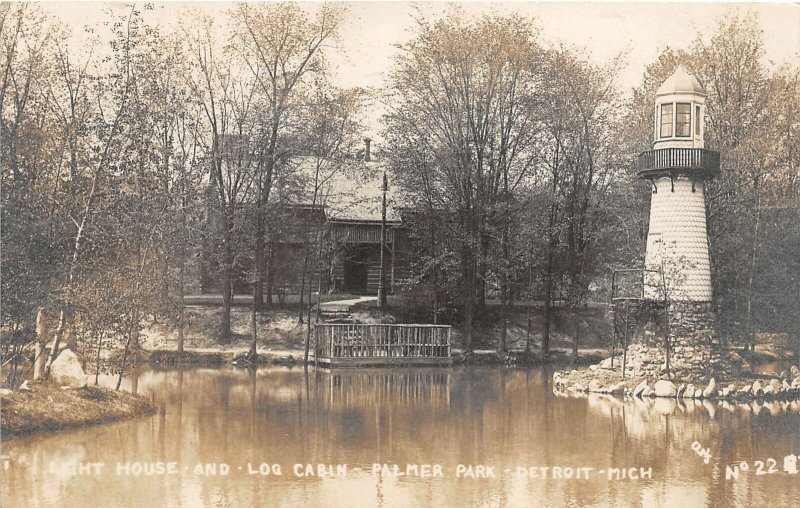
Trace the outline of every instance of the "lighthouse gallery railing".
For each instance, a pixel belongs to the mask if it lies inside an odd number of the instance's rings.
[[[711,172],[719,171],[720,163],[720,156],[719,152],[710,150],[694,148],[664,148],[646,151],[639,154],[638,159],[638,171],[646,171],[666,169],[693,169]]]

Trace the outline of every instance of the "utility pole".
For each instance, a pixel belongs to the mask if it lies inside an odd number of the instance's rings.
[[[385,284],[385,257],[386,233],[386,214],[387,204],[386,197],[388,186],[386,171],[384,169],[383,176],[383,180],[381,189],[382,193],[381,233],[380,236],[380,270],[378,292],[378,298],[379,308],[385,309],[387,302],[387,298]]]

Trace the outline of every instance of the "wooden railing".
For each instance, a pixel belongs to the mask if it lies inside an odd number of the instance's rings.
[[[614,271],[612,275],[612,302],[619,300],[643,300],[645,297],[645,286],[661,285],[661,272],[658,270],[634,269],[620,269]]]
[[[719,152],[704,149],[690,148],[663,148],[643,152],[638,155],[638,171],[643,172],[665,169],[693,169],[711,172],[715,172],[719,171],[720,165],[720,156]]]
[[[341,358],[450,358],[450,326],[417,324],[317,324],[314,331],[318,357]]]
[[[332,232],[332,236],[337,242],[344,243],[367,243],[380,244],[380,234],[381,226],[380,222],[363,224],[354,224],[330,222],[330,228]],[[395,232],[392,224],[387,224],[386,233],[386,243],[391,244],[394,240],[394,236]]]

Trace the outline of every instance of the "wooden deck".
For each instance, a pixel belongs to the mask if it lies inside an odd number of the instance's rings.
[[[446,366],[452,364],[450,335],[452,327],[441,325],[411,324],[319,324],[315,326],[314,333],[318,363],[325,367],[396,366]]]

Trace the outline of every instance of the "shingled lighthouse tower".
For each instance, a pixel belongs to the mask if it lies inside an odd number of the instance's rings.
[[[704,371],[718,363],[721,353],[714,329],[714,319],[704,183],[719,173],[719,153],[704,149],[705,90],[695,78],[680,68],[658,88],[655,102],[653,149],[640,154],[638,161],[639,176],[651,183],[652,192],[645,262],[646,271],[644,294],[646,300],[668,300],[673,323],[670,332],[676,367],[684,366],[694,372]]]

